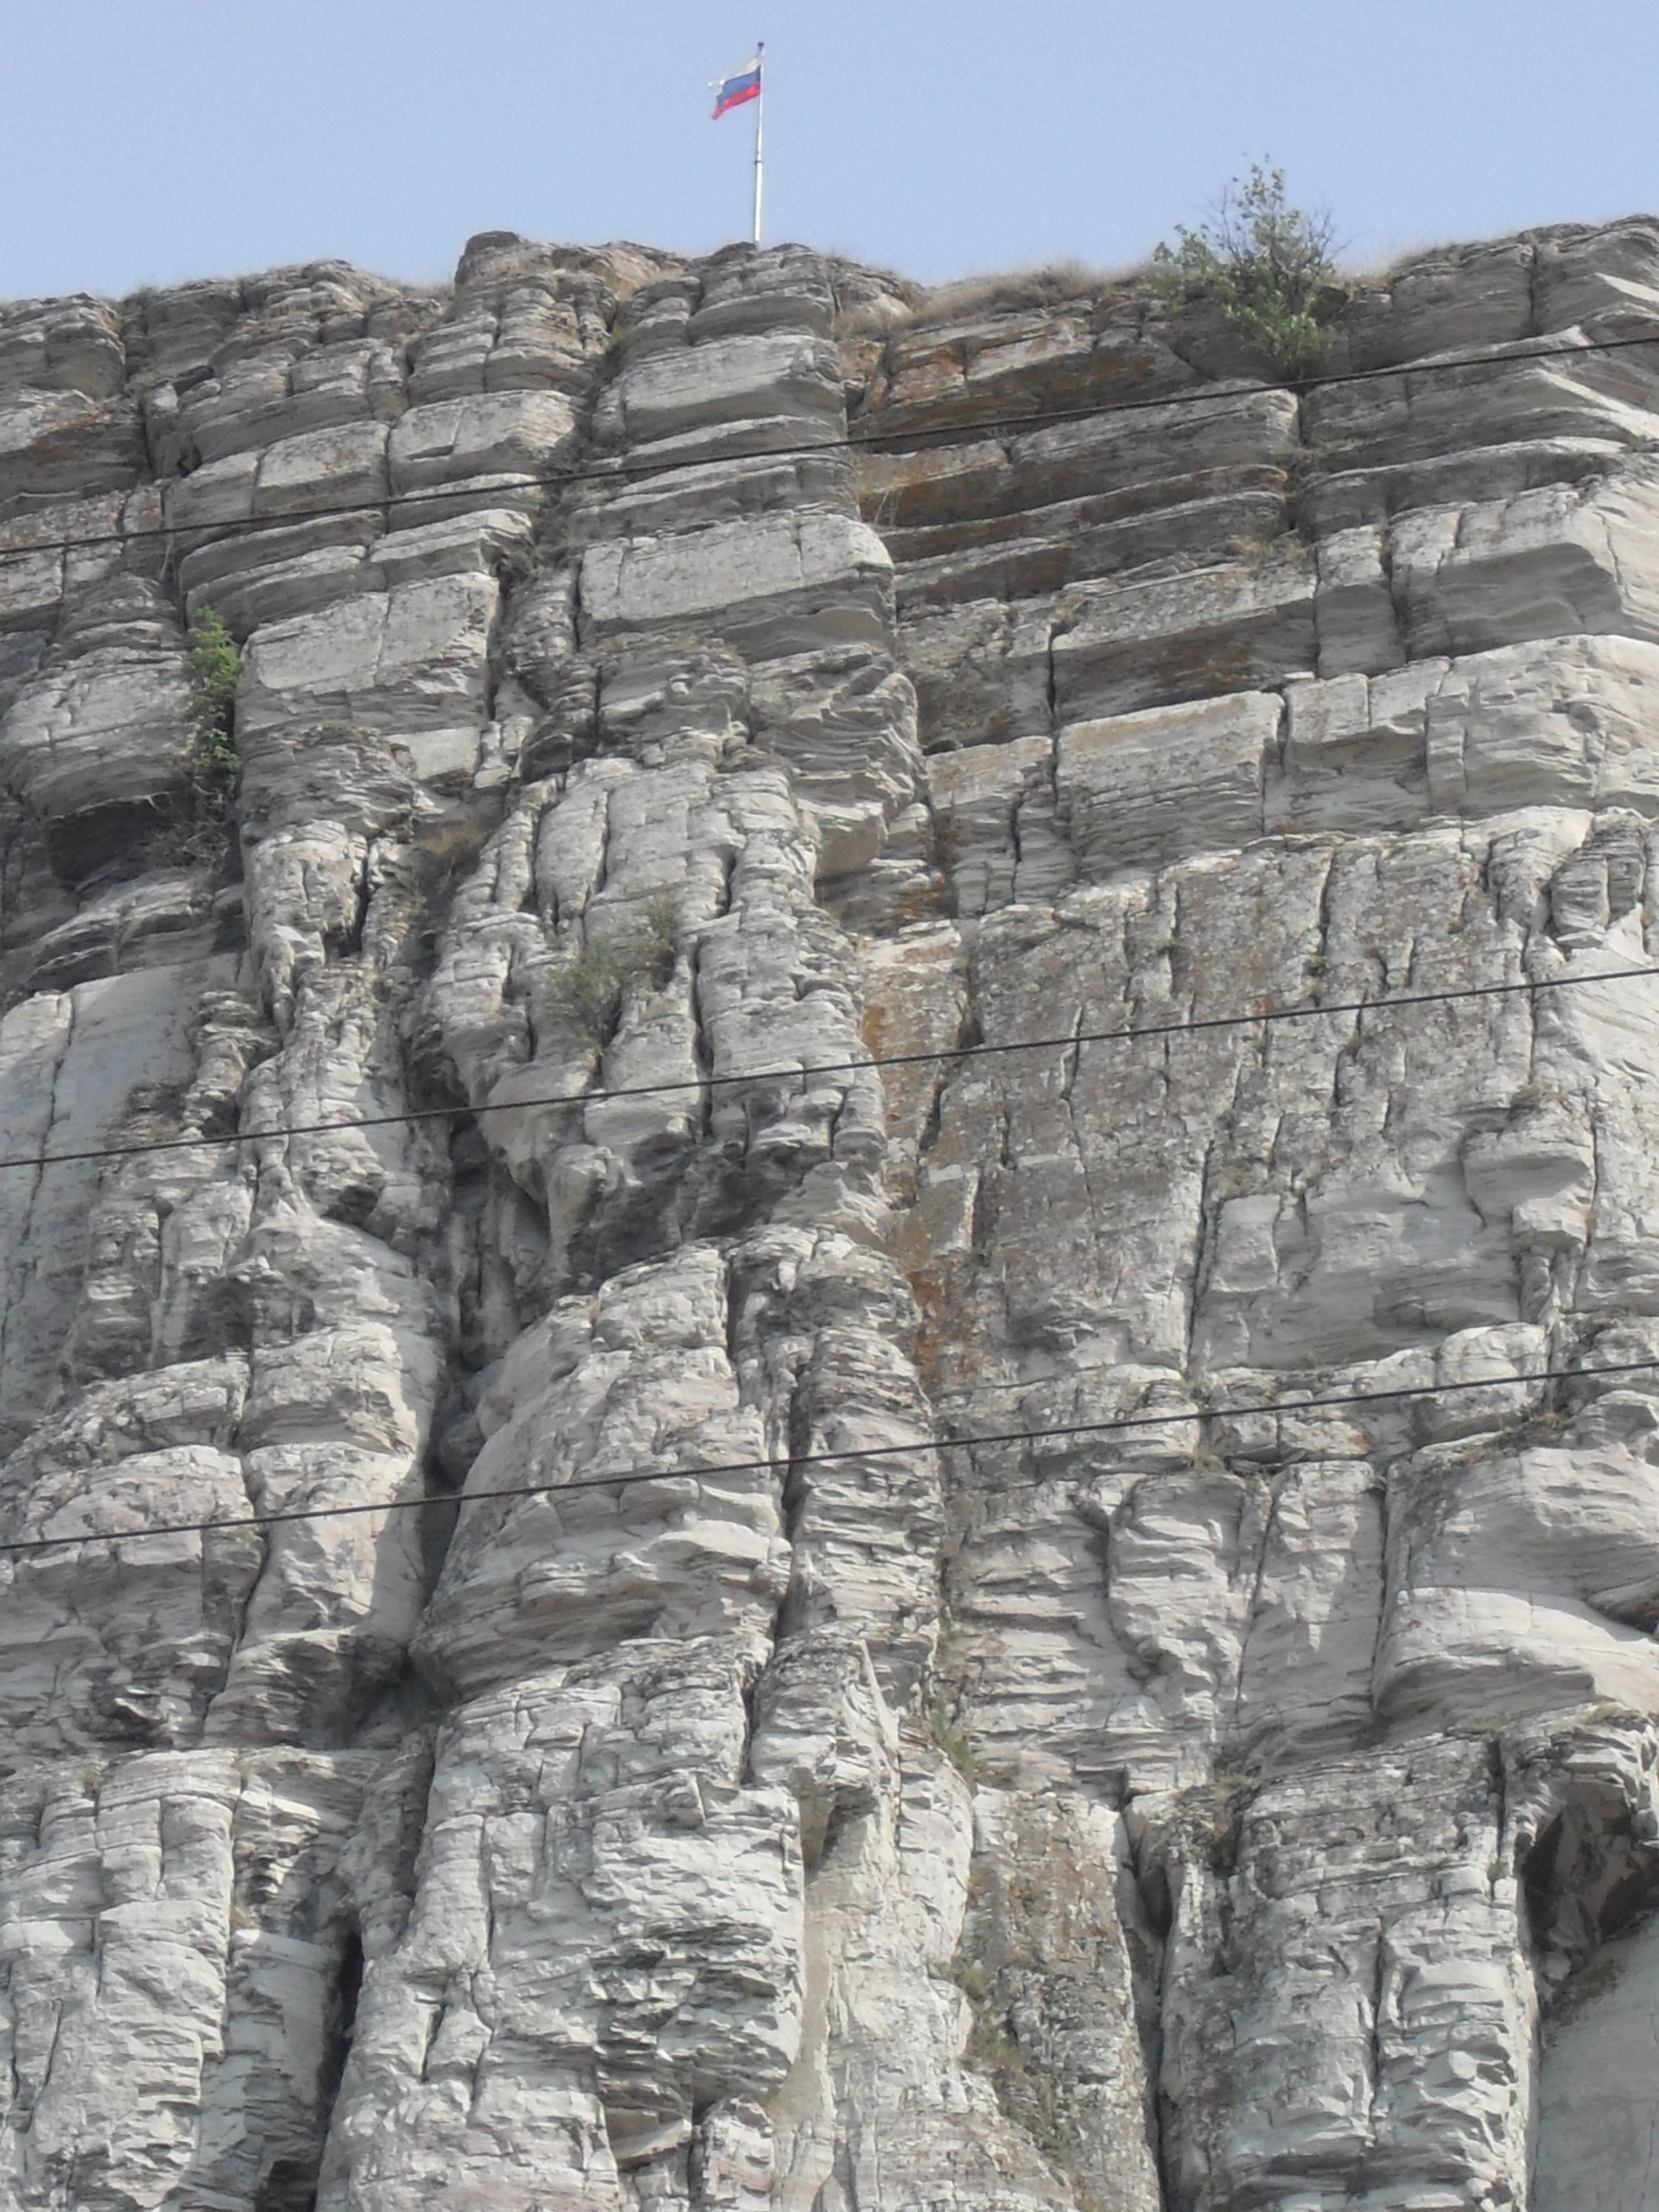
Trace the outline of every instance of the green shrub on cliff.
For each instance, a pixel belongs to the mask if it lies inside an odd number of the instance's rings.
[[[1310,213],[1287,203],[1283,170],[1259,162],[1224,188],[1210,219],[1195,230],[1178,226],[1175,246],[1160,245],[1154,260],[1161,287],[1174,304],[1204,296],[1216,299],[1230,325],[1250,340],[1277,372],[1293,377],[1310,375],[1328,357],[1332,340],[1315,313],[1320,294],[1339,279],[1332,255],[1336,233],[1329,213]]]
[[[228,791],[236,783],[238,764],[233,740],[233,702],[242,671],[241,657],[222,617],[211,607],[202,607],[193,620],[188,639],[188,656],[193,692],[191,714],[194,741],[189,764],[192,781],[209,792]]]
[[[676,902],[671,894],[663,893],[648,903],[640,925],[630,935],[615,940],[598,940],[585,946],[560,969],[555,988],[556,1003],[573,1028],[594,1048],[603,1047],[614,1032],[625,994],[632,988],[662,989],[672,976],[677,955],[679,931]]]

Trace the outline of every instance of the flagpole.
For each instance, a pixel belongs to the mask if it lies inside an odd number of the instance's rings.
[[[764,156],[763,119],[764,105],[764,42],[757,42],[757,66],[760,74],[760,85],[756,105],[756,119],[753,238],[754,245],[759,249],[762,239],[764,178],[763,159]]]

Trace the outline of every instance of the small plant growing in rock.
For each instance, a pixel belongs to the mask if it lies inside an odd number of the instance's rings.
[[[1230,557],[1249,570],[1261,570],[1268,566],[1285,549],[1288,531],[1287,528],[1276,527],[1264,518],[1253,523],[1228,541],[1225,549]]]
[[[899,500],[905,487],[899,480],[895,480],[882,486],[867,489],[861,484],[858,493],[861,513],[865,521],[880,534],[884,534],[894,526]]]
[[[677,955],[679,938],[677,912],[672,895],[664,893],[648,903],[640,929],[625,939],[589,944],[560,971],[556,988],[562,1010],[573,1027],[594,1049],[602,1046],[613,1033],[625,993],[634,985],[658,990],[671,979]]]
[[[1236,1862],[1243,1817],[1260,1785],[1259,1777],[1243,1772],[1220,1772],[1209,1783],[1194,1786],[1185,1793],[1183,1807],[1192,1840],[1201,1848],[1214,1872],[1230,1875]]]
[[[936,1700],[929,1708],[929,1727],[933,1742],[966,1783],[973,1783],[980,1772],[980,1758],[969,1731],[952,1717],[943,1700]]]
[[[1022,2075],[1026,2070],[1025,2056],[1003,2023],[977,2006],[963,2056],[968,2064],[984,2070],[999,2070]]]
[[[1535,1111],[1552,1104],[1566,1103],[1566,1094],[1558,1084],[1535,1080],[1530,1081],[1516,1092],[1511,1102],[1511,1112]]]
[[[149,864],[157,868],[207,868],[217,874],[227,874],[234,865],[236,837],[232,801],[239,779],[240,765],[234,738],[234,699],[242,671],[241,658],[228,627],[216,611],[204,607],[194,617],[186,644],[191,691],[189,711],[192,741],[184,765],[188,785],[181,801],[161,807],[146,843]]]
[[[188,655],[193,691],[191,714],[194,739],[188,767],[192,780],[199,790],[217,795],[228,793],[236,785],[239,765],[234,742],[234,698],[242,671],[241,656],[222,617],[211,607],[202,607],[193,620],[188,640]]]
[[[1175,245],[1160,245],[1154,253],[1154,274],[1166,296],[1177,306],[1195,296],[1216,298],[1230,324],[1251,341],[1278,372],[1294,378],[1310,375],[1328,358],[1332,340],[1315,313],[1320,294],[1337,281],[1334,224],[1327,213],[1311,213],[1288,204],[1283,170],[1259,162],[1223,189],[1210,219],[1194,230],[1178,226]]]
[[[646,907],[643,928],[634,943],[641,977],[652,989],[664,987],[673,974],[679,947],[679,928],[677,902],[671,894],[664,893],[654,898]]]
[[[959,1963],[950,1961],[940,1969],[944,1978],[952,1982],[975,2005],[984,2004],[991,1995],[992,1980],[987,1968],[979,1962]]]
[[[596,1046],[604,1044],[613,1031],[624,984],[616,949],[602,943],[586,946],[559,973],[556,988],[561,1007],[573,1027],[590,1044]]]

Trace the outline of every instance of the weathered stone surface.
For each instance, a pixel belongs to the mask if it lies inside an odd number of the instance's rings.
[[[1230,1805],[1224,1788],[1191,1808],[1197,1826],[1173,1902],[1169,1953],[1178,1975],[1166,1997],[1162,2091],[1172,2110],[1172,2179],[1186,2203],[1220,2207],[1246,2196],[1315,2206],[1354,2200],[1353,2176],[1372,2204],[1522,2202],[1527,2187],[1533,2011],[1515,1876],[1499,1872],[1501,1797],[1485,1746],[1452,1740],[1417,1752],[1325,1768]]]
[[[399,418],[390,436],[389,460],[392,490],[400,494],[486,475],[537,478],[558,457],[574,428],[569,402],[557,394],[531,391],[494,394],[484,398],[445,400],[412,407]]]
[[[880,645],[887,640],[891,563],[875,534],[855,520],[808,511],[752,524],[716,525],[668,539],[644,538],[592,548],[583,557],[582,577],[582,641],[596,642],[618,632],[672,625],[719,636],[760,658],[845,645]]]
[[[440,1741],[415,1896],[401,1942],[373,1960],[321,2197],[327,2203],[416,2205],[438,2187],[461,2202],[533,2204],[555,2188],[620,2202],[619,2169],[666,2168],[665,2180],[717,2139],[727,2113],[753,2124],[785,2071],[798,2035],[802,1992],[799,1854],[789,1794],[742,1785],[743,1680],[719,1645],[671,1641],[620,1644],[607,1660],[570,1673],[537,1673],[467,1707]],[[531,2082],[523,2072],[531,2049],[544,2054]]]
[[[488,686],[488,644],[499,596],[493,576],[469,574],[401,583],[386,591],[362,593],[309,614],[270,623],[251,639],[238,709],[243,727],[251,731],[285,720],[355,721],[391,731],[420,731],[483,720]]]
[[[1647,701],[1659,668],[1649,644],[1617,638],[1548,641],[1459,658],[1419,661],[1369,681],[1358,675],[1287,688],[1288,721],[1281,778],[1271,779],[1267,817],[1272,828],[1299,830],[1402,829],[1434,814],[1488,815],[1529,806],[1618,807],[1645,815],[1652,810],[1651,712]]]
[[[0,778],[35,817],[53,824],[76,815],[154,800],[182,783],[191,739],[188,721],[190,696],[181,638],[176,626],[144,607],[115,626],[123,641],[48,656],[36,678],[25,688],[0,723]]]
[[[1161,709],[1064,728],[1058,740],[1054,770],[1058,815],[1084,878],[1101,879],[1127,868],[1155,867],[1198,850],[1229,850],[1250,842],[1261,833],[1263,771],[1277,743],[1281,707],[1270,695],[1249,694],[1226,701]]]
[[[327,262],[110,305],[79,298],[0,311],[0,2019],[3,2212],[498,2211],[1425,2212],[1650,2205],[1659,1769],[1656,1516],[1659,1106],[1659,581],[1651,362],[1592,342],[1650,327],[1659,227],[1637,219],[1425,256],[1332,308],[1335,360],[1402,374],[1274,389],[1213,308],[1052,276],[927,296],[799,247],[680,257],[480,236],[448,288],[413,291]],[[232,790],[196,754],[186,629],[213,607],[240,645]]]
[[[134,1098],[182,1084],[191,1069],[188,1042],[194,1011],[205,989],[228,979],[223,969],[186,965],[158,968],[143,976],[83,983],[68,991],[36,993],[0,1020],[0,1085],[8,1157],[87,1151],[125,1137]],[[74,1322],[88,1251],[88,1213],[99,1175],[99,1161],[83,1158],[58,1166],[0,1169],[0,1266],[5,1270],[7,1326],[0,1340],[6,1440],[12,1442],[41,1408]]]
[[[1565,1985],[1541,2054],[1537,2163],[1532,2202],[1540,2212],[1556,2212],[1590,2199],[1611,2212],[1649,2212],[1659,2201],[1659,2178],[1654,2161],[1649,2091],[1654,2065],[1653,1926],[1650,1921],[1635,1934],[1608,1942],[1580,1985]]]
[[[361,1801],[383,1762],[373,1756],[201,1751],[100,1758],[14,1772],[8,1783],[0,1864],[0,1934],[8,1972],[3,2017],[13,2100],[1,2190],[16,2206],[70,2202],[100,2208],[192,2199],[251,2208],[289,2198],[306,2186],[338,2066],[339,1986],[350,1939],[350,1898],[340,1863]]]

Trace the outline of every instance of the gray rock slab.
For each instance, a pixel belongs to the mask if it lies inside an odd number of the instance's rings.
[[[583,556],[582,573],[582,632],[584,643],[632,631],[690,625],[741,645],[758,658],[838,646],[886,645],[891,625],[891,563],[877,536],[857,521],[810,511],[746,524],[716,524],[704,531],[594,546]]]
[[[1277,751],[1282,709],[1276,697],[1257,693],[1073,725],[1062,728],[1056,747],[1054,774],[1058,814],[1085,880],[1103,879],[1122,870],[1156,868],[1193,853],[1249,845],[1261,833],[1263,782],[1267,764]]]
[[[494,578],[473,573],[425,578],[331,603],[325,609],[269,625],[252,637],[238,701],[238,716],[250,732],[287,721],[342,720],[387,731],[446,728],[474,715],[481,721],[487,696],[489,640],[499,598]]]
[[[137,1091],[180,1083],[188,1071],[188,1036],[199,995],[224,976],[226,963],[168,969],[85,983],[65,994],[41,993],[3,1017],[4,1124],[8,1156],[87,1149],[118,1138]],[[45,1402],[71,1326],[87,1251],[87,1207],[99,1175],[97,1158],[47,1169],[9,1169],[0,1175],[8,1325],[0,1348],[3,1366],[6,1435],[12,1440]]]

